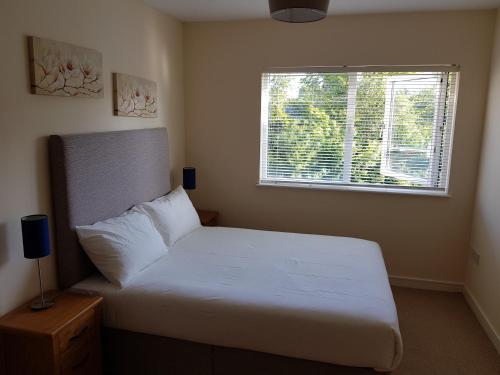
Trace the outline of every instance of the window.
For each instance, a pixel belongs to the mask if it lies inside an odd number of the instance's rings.
[[[456,66],[435,67],[374,67],[285,69],[264,73],[262,77],[261,143],[260,184],[272,184],[294,186],[335,187],[347,189],[447,194],[456,98],[458,71]]]

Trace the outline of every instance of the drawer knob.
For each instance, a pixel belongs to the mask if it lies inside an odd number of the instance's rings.
[[[85,365],[85,364],[88,360],[90,356],[90,352],[88,352],[79,362],[72,367],[72,370],[76,370],[81,367]]]
[[[85,326],[76,334],[69,339],[70,342],[74,341],[78,339],[83,335],[84,335],[86,331],[87,331],[89,327],[87,326]]]

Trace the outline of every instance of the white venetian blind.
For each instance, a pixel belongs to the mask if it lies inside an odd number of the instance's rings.
[[[263,73],[262,80],[261,148],[260,182],[264,184],[308,184],[376,187],[380,188],[429,190],[440,192],[447,192],[457,89],[458,68],[454,66],[440,67],[320,68]]]

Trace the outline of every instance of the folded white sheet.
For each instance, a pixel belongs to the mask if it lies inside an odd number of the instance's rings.
[[[76,288],[100,292],[104,297],[105,326],[216,345],[246,349],[349,366],[371,367],[383,370],[393,370],[400,362],[402,355],[402,345],[396,310],[380,248],[376,243],[350,238],[271,232],[219,227],[196,230],[176,243],[169,253],[135,277],[126,288],[119,289],[100,276],[94,276],[75,285]]]

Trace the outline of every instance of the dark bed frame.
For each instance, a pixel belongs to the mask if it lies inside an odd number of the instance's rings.
[[[49,155],[55,227],[55,240],[59,289],[66,289],[97,271],[81,248],[76,235],[75,226],[90,224],[119,215],[136,204],[154,199],[171,191],[168,142],[166,128],[136,130],[70,135],[55,135],[49,137]],[[104,327],[103,334],[104,370],[106,374],[118,374],[227,375],[272,375],[374,374],[372,369],[346,367],[250,351],[198,343]]]

